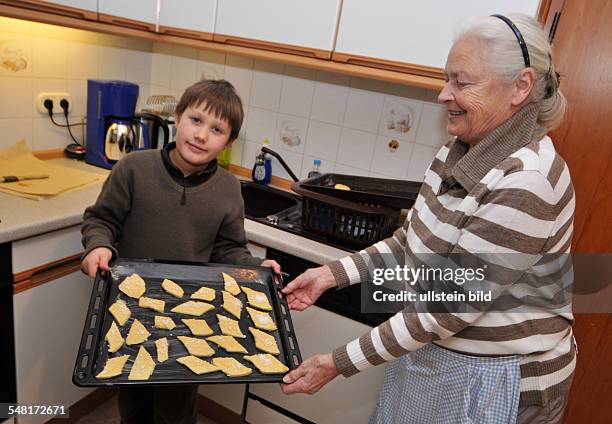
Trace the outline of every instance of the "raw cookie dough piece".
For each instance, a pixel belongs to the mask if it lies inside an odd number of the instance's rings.
[[[129,359],[130,355],[122,355],[114,358],[109,358],[106,363],[103,370],[98,374],[97,373],[96,378],[101,379],[106,379],[114,377],[121,375],[124,366],[128,359]]]
[[[126,294],[128,296],[137,299],[141,297],[145,293],[146,287],[145,281],[137,274],[134,273],[123,280],[118,286],[119,290]]]
[[[140,346],[140,348],[129,375],[127,380],[148,380],[152,374],[155,367],[155,363],[153,359],[149,353],[144,347],[145,346]]]
[[[211,288],[207,287],[200,287],[197,291],[192,294],[191,297],[193,299],[201,300],[209,302],[213,301],[215,298],[215,290]]]
[[[276,358],[268,353],[258,354],[250,356],[246,355],[245,354],[244,359],[254,364],[259,371],[264,374],[275,374],[286,373],[290,369],[282,363]]]
[[[214,332],[210,327],[205,320],[199,319],[182,319],[181,321],[186,325],[194,336],[208,336],[214,333]]]
[[[259,311],[252,308],[246,307],[247,310],[253,322],[257,328],[265,330],[272,331],[277,329],[276,325],[268,313]]]
[[[224,283],[224,290],[230,293],[235,296],[237,296],[240,292],[240,288],[235,279],[231,276],[227,274],[222,272]]]
[[[178,336],[178,338],[184,345],[190,355],[207,357],[213,355],[214,351],[210,345],[208,344],[206,340],[185,336]]]
[[[250,375],[252,373],[252,369],[245,366],[238,361],[234,358],[230,357],[218,357],[212,359],[212,363],[217,367],[224,373],[229,377],[237,377]]]
[[[171,280],[165,278],[162,282],[161,286],[166,292],[175,297],[180,298],[184,295],[184,291],[181,286]]]
[[[171,330],[175,328],[176,326],[175,322],[173,321],[171,317],[161,316],[157,316],[157,314],[154,318],[154,327],[160,329]]]
[[[109,311],[118,323],[121,326],[125,324],[131,315],[131,312],[125,301],[119,299],[112,304],[109,308]]]
[[[214,305],[208,303],[196,301],[187,301],[173,308],[170,312],[180,313],[188,315],[196,316],[200,316],[209,311],[215,308]]]
[[[105,337],[105,339],[108,343],[108,351],[111,353],[117,352],[121,347],[124,343],[124,339],[121,334],[115,322],[113,321],[110,328]]]
[[[242,307],[242,302],[231,294],[225,291],[222,292],[223,298],[223,303],[222,307],[228,312],[234,316],[238,319],[240,319]]]
[[[157,359],[159,363],[164,362],[169,359],[168,358],[168,348],[169,346],[167,338],[164,337],[157,340],[155,342],[157,353]]]
[[[176,361],[186,366],[193,372],[198,375],[204,374],[221,370],[218,367],[210,363],[195,356],[186,356],[175,359]]]
[[[143,308],[146,308],[154,310],[163,314],[165,306],[165,301],[158,299],[151,298],[143,296],[139,298],[139,306]]]
[[[151,334],[139,320],[135,319],[132,324],[128,333],[126,340],[126,345],[133,345],[141,343],[146,341]]]
[[[239,322],[235,320],[219,314],[217,314],[218,323],[221,330],[222,334],[236,337],[240,338],[244,338],[246,337],[241,331],[239,326]]]
[[[273,310],[271,306],[265,293],[248,288],[249,287],[241,287],[243,292],[247,295],[247,300],[250,305],[262,310],[269,311]]]
[[[228,352],[233,353],[249,353],[234,337],[230,336],[223,336],[217,335],[213,336],[207,337],[207,339],[216,344]]]
[[[264,352],[276,355],[280,353],[274,336],[255,328],[249,327],[249,331],[250,331],[255,341],[256,348]]]

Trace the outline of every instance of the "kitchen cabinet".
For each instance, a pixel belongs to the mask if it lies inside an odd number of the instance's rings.
[[[335,50],[332,57],[334,61],[346,62],[385,69],[403,71],[441,78],[447,55],[453,40],[453,35],[458,23],[472,16],[484,16],[496,13],[517,12],[535,16],[538,9],[539,0],[483,0],[461,1],[446,0],[431,2],[416,0],[382,0],[375,2],[367,0],[344,0],[342,10]]]
[[[75,257],[82,252],[80,226],[74,226],[12,242],[12,267],[16,282],[29,277],[38,270],[47,267],[51,264],[59,262],[68,257]]]
[[[289,396],[284,395],[277,384],[250,384],[249,392],[301,417],[320,424],[329,424],[341,422],[366,423],[376,404],[384,377],[385,365],[380,365],[353,376],[348,380],[341,376],[332,381],[315,395],[302,394]],[[313,305],[304,312],[292,312],[292,319],[303,360],[317,353],[327,353],[371,330],[370,327]],[[254,424],[267,422],[265,416],[277,416],[278,412],[269,410],[263,406],[257,406],[255,413],[249,410],[253,403],[250,398],[246,413],[247,417],[253,414],[258,417],[265,417],[259,421],[248,421]],[[289,418],[284,422],[291,422]]]
[[[132,0],[128,1],[120,0],[98,0],[98,16],[100,21],[147,31],[155,31],[157,27],[158,7],[158,0]]]
[[[14,0],[13,2],[15,5],[36,10],[48,11],[60,15],[70,16],[82,19],[97,20],[98,0]]]
[[[92,280],[77,271],[14,295],[14,321],[17,391],[17,402],[21,404],[40,405],[72,405],[94,390],[76,387],[72,382],[72,376],[92,288]],[[47,421],[50,417],[39,415],[19,417],[19,424],[39,424]]]
[[[65,6],[72,8],[81,9],[90,11],[97,12],[97,6],[98,0],[42,0],[43,2],[48,3]]]
[[[71,406],[93,390],[75,387],[72,382],[72,375],[92,288],[92,280],[79,271],[79,256],[82,250],[80,239],[79,225],[12,242],[11,247],[13,282],[13,317],[15,364],[18,403],[34,405],[60,405]],[[39,415],[19,418],[19,424],[36,424],[45,422],[51,417]]]
[[[159,0],[159,23],[158,32],[177,36],[208,40],[212,40],[214,29],[217,4],[217,0],[182,0],[179,2],[172,0]]]
[[[281,413],[274,410],[254,399],[248,399],[247,403],[246,422],[250,424],[298,424],[299,422],[292,419]]]
[[[256,1],[248,0],[219,0],[216,19],[214,40],[225,43],[270,50],[328,59],[333,48],[336,25],[341,5],[341,0],[313,0],[307,1],[265,0]]]

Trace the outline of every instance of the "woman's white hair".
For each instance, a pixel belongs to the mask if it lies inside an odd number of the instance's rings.
[[[527,45],[530,61],[530,67],[534,69],[536,77],[530,97],[531,101],[540,104],[538,122],[548,130],[554,129],[560,124],[566,109],[566,102],[565,98],[560,90],[552,57],[552,48],[547,36],[539,23],[531,17],[523,14],[507,14],[506,16],[514,23],[521,33]],[[513,83],[526,65],[517,39],[511,28],[503,21],[496,17],[487,16],[469,19],[458,28],[455,34],[455,41],[465,37],[472,37],[486,44],[487,54],[487,66],[507,83]]]

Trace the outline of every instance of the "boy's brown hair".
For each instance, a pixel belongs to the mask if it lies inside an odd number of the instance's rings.
[[[231,131],[228,142],[237,138],[241,128],[244,117],[244,113],[241,100],[232,84],[225,80],[208,80],[204,79],[188,87],[182,95],[175,109],[175,114],[181,116],[188,107],[195,106],[205,103],[207,112],[215,114],[220,118],[228,121]]]

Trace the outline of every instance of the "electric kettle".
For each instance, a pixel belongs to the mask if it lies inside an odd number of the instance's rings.
[[[168,126],[164,119],[152,114],[144,113],[139,113],[130,118],[116,117],[108,117],[108,127],[105,137],[105,155],[108,160],[113,161],[117,161],[134,150],[153,149],[162,149],[169,141],[170,135]],[[160,138],[160,127],[162,137]]]

